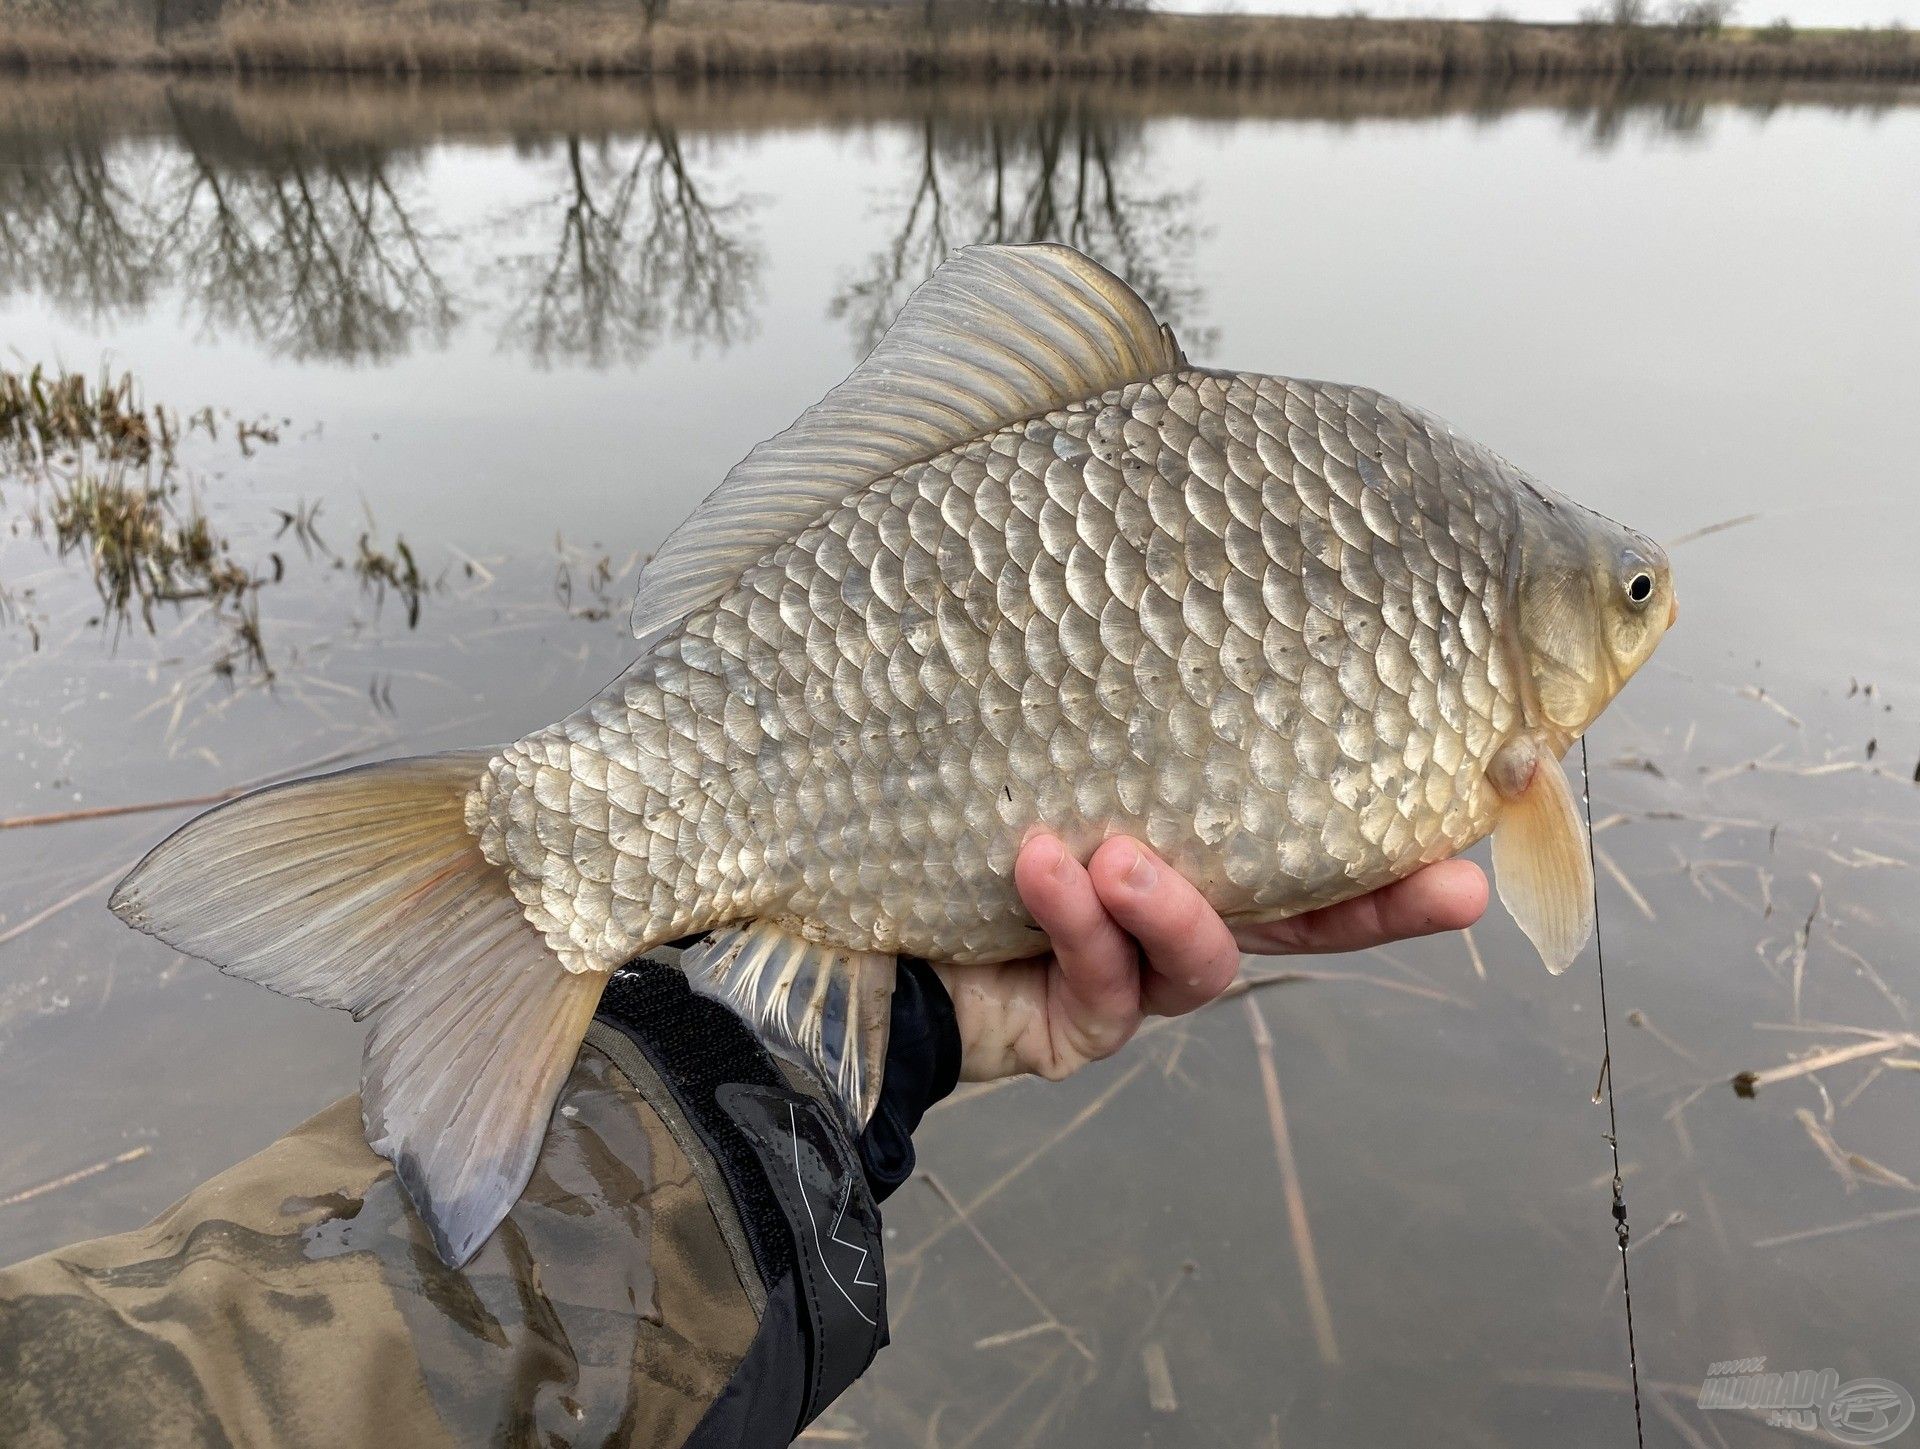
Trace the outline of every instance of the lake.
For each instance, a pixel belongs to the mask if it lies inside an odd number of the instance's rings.
[[[0,83],[0,367],[123,375],[180,421],[169,480],[260,586],[242,598],[117,609],[54,531],[31,478],[0,474],[0,817],[195,797],[324,760],[504,742],[565,713],[628,662],[625,607],[640,561],[739,457],[839,380],[948,250],[978,240],[1064,239],[1091,252],[1149,296],[1198,362],[1363,383],[1431,408],[1546,481],[1669,544],[1683,620],[1589,740],[1605,972],[1645,1439],[1687,1446],[1805,1442],[1755,1414],[1695,1406],[1709,1364],[1738,1358],[1919,1386],[1920,925],[1905,915],[1920,883],[1920,511],[1912,439],[1920,362],[1920,93],[1892,88],[1540,92],[659,91],[538,81],[491,88],[270,87],[120,78]],[[811,1437],[872,1445],[1624,1445],[1635,1437],[1594,952],[1552,980],[1497,906],[1474,933],[1293,967],[1071,1079],[964,1088],[921,1129],[921,1174],[886,1206],[894,1344]],[[350,1021],[227,978],[119,925],[103,908],[109,883],[188,812],[179,807],[0,831],[0,1261],[133,1225],[355,1086],[361,1030]],[[1735,1094],[1729,1079],[1847,1046],[1852,1059]],[[1307,1227],[1291,1227],[1280,1119]]]

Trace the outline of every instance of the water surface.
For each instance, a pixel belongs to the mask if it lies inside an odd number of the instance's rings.
[[[0,476],[0,816],[194,796],[329,756],[501,742],[568,710],[627,662],[623,609],[638,562],[742,453],[837,381],[946,250],[975,240],[1069,239],[1135,281],[1203,362],[1362,382],[1431,407],[1555,485],[1673,544],[1683,623],[1591,738],[1607,984],[1648,1442],[1773,1444],[1784,1432],[1691,1402],[1709,1362],[1739,1357],[1920,1385],[1917,1042],[1737,1098],[1727,1079],[1810,1050],[1911,1031],[1920,931],[1906,915],[1920,855],[1920,690],[1912,410],[1920,368],[1920,119],[1910,93],[1782,90],[1609,95],[652,92],[541,84],[492,89],[266,88],[119,80],[0,88],[0,366],[130,372],[149,401],[204,419],[179,445],[175,475],[257,575],[257,647],[204,601],[119,620],[33,522],[36,484]],[[1058,1087],[1027,1082],[962,1093],[922,1130],[923,1175],[888,1205],[895,1344],[822,1426],[839,1441],[881,1444],[1375,1444],[1623,1444],[1634,1434],[1605,1109],[1592,1101],[1603,1045],[1594,957],[1551,981],[1497,910],[1475,934],[1303,966],[1337,976],[1257,987]],[[131,1226],[353,1086],[361,1031],[348,1021],[223,977],[117,925],[103,908],[107,880],[186,814],[183,809],[0,832],[0,1259]],[[1257,1043],[1268,1035],[1330,1322],[1316,1331],[1288,1218]],[[355,569],[401,540],[430,586],[418,600]]]

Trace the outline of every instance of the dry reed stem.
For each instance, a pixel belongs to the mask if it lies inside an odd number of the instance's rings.
[[[1649,1232],[1629,1243],[1625,1251],[1630,1256],[1669,1229],[1687,1222],[1687,1215],[1683,1210],[1675,1209],[1659,1224]],[[1603,1310],[1613,1302],[1615,1294],[1621,1292],[1624,1269],[1617,1257],[1610,1272],[1607,1284],[1601,1296],[1600,1305]]]
[[[70,823],[148,812],[212,805],[231,799],[243,792],[244,787],[236,787],[203,795],[121,805],[92,807],[51,813],[0,818],[0,831]]]
[[[1911,1022],[1910,1008],[1904,998],[1892,990],[1875,966],[1861,953],[1837,939],[1830,929],[1826,943],[1834,950],[1853,961],[1870,982],[1895,1011],[1903,1023]]]
[[[1753,1240],[1751,1246],[1758,1250],[1857,1231],[1894,1222],[1920,1218],[1920,1207],[1909,1207],[1872,1213],[1847,1222],[1804,1229]]]
[[[1795,1115],[1814,1144],[1842,1182],[1845,1191],[1851,1193],[1857,1187],[1857,1181],[1844,1153],[1830,1132],[1809,1109],[1796,1109]]]
[[[1633,904],[1650,923],[1657,920],[1656,912],[1647,899],[1629,878],[1611,854],[1596,842],[1595,851],[1601,865],[1612,877]]]
[[[1478,979],[1483,982],[1488,981],[1488,973],[1472,929],[1468,926],[1462,933],[1472,966]]]
[[[1760,513],[1747,513],[1693,530],[1671,540],[1666,547],[1671,550],[1706,537],[1760,520],[1764,515]]]
[[[1035,1147],[969,1201],[964,1211],[932,1231],[916,1245],[897,1258],[896,1266],[913,1263],[918,1260],[953,1227],[969,1214],[976,1212],[1002,1190],[1096,1115],[1122,1090],[1140,1075],[1148,1064],[1147,1059],[1137,1059],[1127,1070],[1066,1124]]]
[[[203,801],[191,799],[130,807],[133,811],[216,802],[277,781],[309,773],[399,741],[399,735],[385,734],[264,775]],[[43,924],[133,868],[140,857],[132,857],[29,918],[0,933],[1,947]],[[416,740],[461,727],[477,718],[477,713],[413,735]],[[110,813],[130,813],[116,810]]]
[[[1040,1321],[1021,1328],[988,1335],[975,1340],[973,1347],[977,1352],[1008,1346],[1042,1334],[1056,1331],[1059,1325],[1051,1321]]]
[[[1656,1393],[1644,1396],[1644,1400],[1660,1418],[1664,1420],[1690,1449],[1712,1449],[1663,1394]]]
[[[17,1192],[0,1199],[0,1208],[15,1206],[88,1179],[119,1165],[124,1165],[149,1155],[152,1149],[150,1145],[141,1145],[104,1160]]]
[[[1635,1009],[1628,1012],[1626,1020],[1630,1026],[1646,1032],[1651,1038],[1696,1069],[1705,1069],[1699,1058],[1670,1035],[1656,1025],[1644,1010]]]
[[[1052,1371],[1066,1352],[1065,1347],[1057,1347],[1052,1353],[1040,1361],[1035,1366],[1010,1393],[1006,1394],[992,1412],[986,1416],[963,1438],[954,1445],[952,1449],[969,1449],[996,1427],[1003,1416],[1037,1383]],[[938,1441],[930,1431],[929,1438],[930,1449],[937,1449]]]
[[[924,1172],[921,1179],[944,1203],[1017,1291],[1040,1315],[1044,1325],[1062,1336],[1090,1365],[1098,1362],[1082,1339],[1078,1331],[1060,1319],[978,1227],[967,1209],[963,1208],[939,1178],[931,1172]]]
[[[224,802],[255,789],[297,775],[316,771],[392,742],[395,736],[387,735],[330,753],[306,762],[264,774],[222,790],[196,796],[110,806],[101,806],[37,815],[0,818],[0,831],[99,819],[134,814],[205,806]],[[357,699],[357,691],[347,691]]]
[[[1271,1036],[1257,1002],[1250,997],[1244,1003],[1252,1032],[1285,1200],[1290,1232],[1299,1264],[1311,1325],[1322,1364],[1331,1367],[1339,1364],[1340,1354],[1310,1227],[1297,1164],[1294,1157],[1274,1060]]]
[[[0,947],[25,935],[122,876],[133,865],[132,860],[121,863],[26,919],[0,933]]]
[[[1920,1039],[1909,1033],[1877,1033],[1872,1039],[1813,1053],[1806,1057],[1765,1070],[1740,1072],[1731,1080],[1738,1095],[1751,1098],[1762,1087],[1793,1079],[1831,1067],[1905,1047],[1920,1045]]]
[[[1179,1407],[1165,1345],[1158,1339],[1145,1344],[1141,1352],[1142,1366],[1147,1385],[1149,1407],[1155,1412],[1161,1414],[1177,1413]]]

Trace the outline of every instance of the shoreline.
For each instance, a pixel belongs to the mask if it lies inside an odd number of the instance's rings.
[[[663,125],[717,133],[801,127],[859,127],[910,121],[973,128],[1065,111],[1101,124],[1131,124],[1172,117],[1214,122],[1292,120],[1344,125],[1545,110],[1601,127],[1652,114],[1681,125],[1704,107],[1727,104],[1764,114],[1796,105],[1872,111],[1920,106],[1920,84],[1652,77],[1618,78],[1307,81],[1289,86],[1240,83],[965,82],[787,80],[756,87],[623,76],[578,78],[525,73],[417,77],[121,72],[113,87],[100,85],[101,71],[23,75],[0,87],[0,135],[20,145],[76,127],[88,135],[163,133],[188,123],[277,145],[403,146],[443,136],[528,137],[554,132],[613,137]]]
[[[458,3],[431,11],[243,10],[214,23],[155,37],[136,27],[53,27],[18,14],[0,0],[0,74],[127,71],[182,75],[451,77],[514,76],[631,77],[675,81],[1097,82],[1148,86],[1172,82],[1255,85],[1313,82],[1558,82],[1656,79],[1898,82],[1920,79],[1920,37],[1902,29],[1794,31],[1777,26],[1689,34],[1671,26],[1199,15],[1123,14],[1066,28],[1041,24],[1030,12],[930,11],[917,5],[883,8],[793,0],[741,0],[685,6],[649,28],[632,10],[503,11],[476,0],[463,18]]]

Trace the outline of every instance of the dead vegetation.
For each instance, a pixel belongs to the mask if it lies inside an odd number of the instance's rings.
[[[116,616],[137,613],[150,628],[155,603],[206,599],[222,605],[240,600],[255,584],[249,573],[232,560],[225,542],[214,531],[196,498],[179,484],[146,476],[125,467],[111,467],[98,473],[87,468],[50,487],[49,516],[61,555],[78,552],[86,557],[104,607]]]
[[[228,619],[234,640],[251,663],[266,667],[256,618],[247,598],[259,582],[239,564],[201,506],[197,491],[175,465],[183,425],[177,414],[141,402],[130,376],[92,382],[84,374],[49,372],[37,366],[24,374],[0,370],[0,486],[13,480],[25,487],[23,521],[29,530],[49,538],[58,556],[84,559],[102,608],[98,621],[116,629],[133,620],[153,630],[155,605],[203,600]],[[185,426],[216,427],[210,412]]]
[[[258,593],[286,576],[286,558],[275,549],[254,567],[239,560],[234,543],[204,508],[202,483],[181,461],[182,443],[195,432],[217,443],[223,425],[211,407],[187,417],[141,400],[131,376],[91,378],[34,367],[24,373],[0,370],[0,504],[13,532],[45,539],[57,559],[83,561],[100,608],[89,621],[115,638],[130,625],[157,633],[156,609],[200,604],[218,625],[214,673],[274,678],[263,634]],[[410,629],[419,623],[422,602],[434,587],[403,537],[386,547],[375,543],[370,521],[350,559],[330,551],[317,528],[317,507],[298,504],[276,511],[281,521],[277,535],[298,543],[304,556],[350,572],[377,604],[391,594],[402,603]],[[0,588],[0,624],[23,629],[36,651],[43,640],[37,589]],[[244,459],[279,440],[280,427],[256,420],[228,419],[228,434]]]
[[[232,4],[215,24],[153,33],[95,10],[59,13],[30,0],[7,0],[0,8],[0,67],[20,70],[131,67],[197,72],[409,76],[494,74],[643,75],[680,79],[1031,80],[1067,78],[1146,83],[1177,81],[1411,80],[1420,78],[1634,76],[1912,79],[1920,75],[1920,49],[1902,27],[1852,30],[1731,29],[1722,22],[1730,6],[1702,0],[1656,15],[1643,0],[1619,0],[1574,25],[1527,24],[1495,16],[1484,21],[1374,20],[1360,12],[1333,18],[1146,14],[1126,5],[965,3],[877,6],[748,0],[675,6],[510,6],[489,0],[390,6]]]
[[[41,456],[90,443],[114,456],[144,464],[154,451],[156,432],[163,453],[171,452],[170,418],[156,410],[151,416],[134,398],[131,376],[91,383],[83,373],[49,373],[37,364],[25,374],[0,370],[0,445],[19,455]]]

